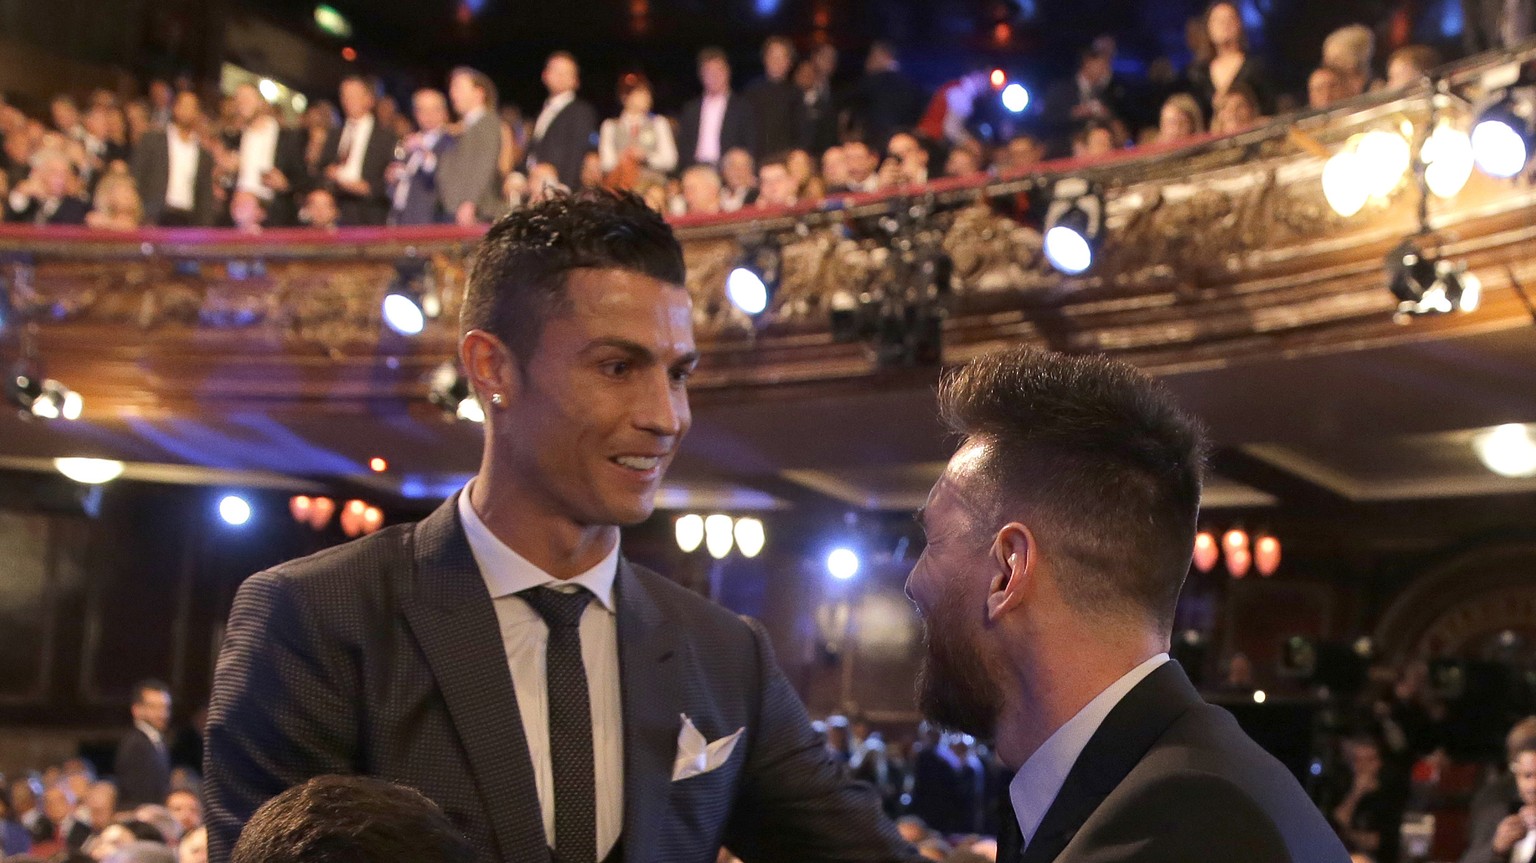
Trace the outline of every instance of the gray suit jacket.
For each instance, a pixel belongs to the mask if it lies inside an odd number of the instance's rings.
[[[474,844],[479,861],[549,862],[532,765],[493,606],[459,523],[455,497],[420,524],[402,526],[254,575],[238,591],[217,669],[207,729],[205,792],[212,863],[225,863],[244,822],[265,799],[316,774],[360,772],[413,786],[437,803]],[[624,863],[712,863],[722,843],[747,861],[920,861],[885,819],[873,792],[830,759],[773,657],[762,629],[649,571],[622,563],[616,583],[624,744]],[[730,760],[714,771],[675,783],[671,779],[683,713],[710,741],[746,729]]]
[[[1294,776],[1246,735],[1227,711],[1204,703],[1176,662],[1168,662],[1144,678],[1110,713],[1073,766],[1063,786],[1022,855],[1018,855],[1018,821],[1005,817],[998,861],[1026,863],[1191,863],[1195,861],[1241,861],[1245,863],[1348,863],[1348,853],[1319,810],[1305,794]]]
[[[507,206],[501,194],[498,163],[501,147],[500,119],[494,111],[488,109],[474,124],[464,130],[452,147],[440,158],[437,173],[439,198],[447,219],[452,221],[459,206],[466,201],[474,201],[480,219],[495,219],[507,210]]]

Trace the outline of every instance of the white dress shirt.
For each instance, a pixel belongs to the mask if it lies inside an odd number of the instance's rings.
[[[547,840],[552,847],[555,840],[554,782],[550,755],[545,656],[549,630],[540,615],[515,593],[545,585],[559,589],[574,585],[586,587],[597,598],[584,609],[579,629],[590,694],[596,787],[597,859],[604,859],[621,836],[623,816],[623,736],[614,585],[619,555],[618,543],[604,560],[585,573],[564,581],[551,577],[499,540],[478,516],[469,500],[472,483],[459,493],[458,510],[468,543],[493,601],[531,759]]]
[[[183,137],[174,124],[166,128],[168,143],[168,178],[164,204],[172,210],[190,211],[194,209],[196,180],[200,155],[200,140],[195,133]]]
[[[375,124],[373,116],[369,114],[359,118],[346,120],[338,144],[338,157],[344,149],[347,157],[341,164],[337,175],[339,180],[354,182],[362,179],[363,163]]]
[[[717,164],[721,157],[721,135],[729,98],[729,94],[720,94],[714,95],[706,93],[702,98],[701,102],[697,144],[694,155],[695,161],[706,164]]]
[[[251,192],[264,201],[270,201],[274,195],[273,190],[262,182],[263,175],[275,166],[275,156],[280,129],[277,121],[268,115],[254,120],[242,133],[239,146],[239,166],[236,184],[236,190]]]
[[[1108,715],[1131,690],[1152,672],[1170,659],[1167,653],[1160,653],[1132,669],[1089,702],[1071,719],[1054,732],[1020,768],[1009,786],[1010,800],[1020,827],[1024,846],[1031,842],[1041,822],[1063,786],[1068,774],[1086,746]]]
[[[536,121],[532,137],[535,141],[542,140],[547,132],[550,125],[558,114],[575,100],[576,96],[575,92],[568,92],[549,97],[543,107]],[[470,124],[466,123],[466,127]]]
[[[1511,848],[1509,863],[1530,863],[1536,855],[1536,829],[1529,832]]]

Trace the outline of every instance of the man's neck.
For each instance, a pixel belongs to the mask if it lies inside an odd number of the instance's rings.
[[[619,539],[619,527],[580,525],[566,517],[552,514],[547,507],[515,489],[509,492],[496,490],[511,487],[511,483],[494,479],[497,471],[483,468],[470,489],[470,503],[481,520],[496,538],[543,571],[558,579],[569,579],[588,571],[607,556]]]

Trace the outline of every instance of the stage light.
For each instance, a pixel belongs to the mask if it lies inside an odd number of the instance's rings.
[[[313,13],[316,24],[319,28],[330,35],[342,39],[349,38],[353,32],[349,20],[331,5],[322,4],[316,6]]]
[[[78,420],[83,412],[83,397],[58,381],[44,376],[37,364],[24,361],[12,367],[5,381],[5,398],[24,415],[46,420],[61,419]]]
[[[1053,200],[1046,217],[1047,228],[1044,237],[1044,254],[1054,268],[1067,275],[1079,275],[1091,268],[1103,227],[1103,200],[1086,181],[1074,178],[1058,181],[1053,192]]]
[[[768,302],[768,290],[762,276],[747,267],[743,266],[733,269],[728,276],[726,290],[728,298],[739,309],[749,315],[756,316],[766,310]]]
[[[1460,192],[1469,179],[1474,165],[1473,149],[1469,136],[1448,123],[1442,122],[1425,141],[1421,148],[1420,159],[1424,166],[1426,184],[1432,193],[1441,198],[1451,198]]]
[[[1470,142],[1477,167],[1485,173],[1495,178],[1506,179],[1516,176],[1525,168],[1529,156],[1532,136],[1531,109],[1529,101],[1506,98],[1494,104],[1480,114],[1470,136]]]
[[[1346,147],[1329,158],[1325,164],[1322,174],[1322,181],[1324,196],[1330,207],[1341,217],[1348,218],[1359,212],[1370,198],[1370,190],[1358,165],[1357,155],[1353,149]]]
[[[844,547],[840,547],[831,551],[826,558],[826,567],[829,574],[834,578],[840,580],[850,580],[860,571],[861,563],[857,554],[851,549]]]
[[[372,472],[382,473],[388,470],[388,463],[383,457],[373,457],[369,463],[369,467]]]
[[[762,551],[766,540],[763,522],[757,518],[749,517],[736,519],[734,527],[734,537],[736,546],[745,558],[754,558]]]
[[[778,244],[770,238],[757,238],[743,241],[741,258],[727,276],[725,291],[730,303],[744,313],[753,317],[763,314],[770,306],[778,288],[781,273],[782,255]]]
[[[308,108],[308,101],[306,96],[302,93],[295,93],[290,100],[291,107],[295,113],[302,113]]]
[[[91,485],[100,485],[114,480],[123,473],[125,466],[123,462],[109,459],[77,457],[54,458],[54,465],[61,474],[76,482]]]
[[[1495,474],[1509,478],[1527,478],[1536,476],[1536,438],[1527,426],[1517,423],[1508,423],[1479,434],[1473,438],[1473,448],[1484,465]]]
[[[258,83],[258,91],[267,102],[272,102],[276,100],[280,93],[278,85],[273,80],[266,78],[261,78]]]
[[[1399,301],[1397,320],[1402,323],[1417,315],[1475,311],[1480,305],[1482,289],[1480,279],[1464,266],[1430,256],[1423,252],[1415,238],[1409,237],[1388,253],[1386,260],[1390,291]]]
[[[458,419],[479,424],[485,421],[484,410],[472,391],[467,377],[460,373],[454,361],[447,361],[437,367],[430,376],[428,388],[429,401],[441,408],[445,413]]]
[[[696,514],[687,514],[678,518],[675,524],[675,537],[680,550],[686,553],[691,553],[698,549],[704,540],[705,532],[704,519]]]
[[[1372,196],[1384,198],[1389,196],[1401,181],[1411,164],[1411,149],[1409,143],[1402,135],[1394,131],[1374,130],[1364,134],[1357,143],[1355,167],[1361,174],[1363,183]]]
[[[705,545],[709,554],[717,560],[725,558],[730,552],[733,546],[733,521],[729,516],[722,514],[714,514],[707,517],[704,522],[705,538]]]
[[[1009,111],[1016,114],[1024,112],[1030,103],[1030,94],[1022,84],[1016,82],[1007,85],[1002,92],[1001,98],[1003,106]]]
[[[1264,704],[1267,699],[1266,693],[1262,690],[1257,690],[1252,694],[1253,701],[1257,704]]]
[[[401,291],[392,291],[383,299],[382,310],[384,321],[393,331],[402,335],[412,336],[420,334],[425,326],[426,316],[418,300],[408,293]]]
[[[1214,535],[1208,531],[1202,531],[1196,534],[1193,551],[1192,562],[1195,568],[1202,573],[1209,572],[1214,568],[1219,559],[1220,551]]]
[[[1276,537],[1269,535],[1262,535],[1255,541],[1253,551],[1253,560],[1254,568],[1264,577],[1271,576],[1277,570],[1281,560],[1281,546],[1279,541]]]
[[[247,523],[252,517],[252,509],[250,505],[244,498],[237,495],[228,495],[221,499],[218,506],[220,516],[226,524],[233,526],[241,526]]]
[[[354,62],[357,58],[357,53],[355,49],[349,46],[343,48],[341,52],[343,59],[349,62]]]
[[[1004,70],[998,68],[991,71],[989,78],[991,85],[994,89],[1003,89],[1007,82],[1007,76]]]

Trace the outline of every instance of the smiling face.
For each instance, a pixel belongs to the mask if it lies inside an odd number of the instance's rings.
[[[580,526],[631,525],[650,517],[661,481],[691,423],[685,384],[697,361],[691,322],[691,299],[684,288],[650,277],[619,269],[573,270],[566,280],[567,309],[547,318],[533,353],[510,386],[496,445],[509,465],[513,483],[539,510]]]

